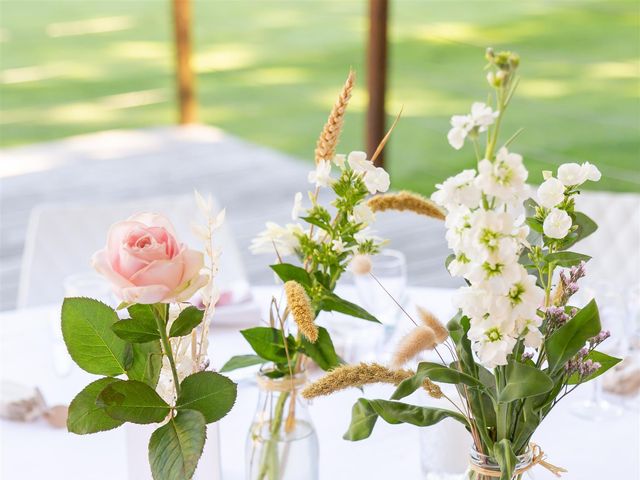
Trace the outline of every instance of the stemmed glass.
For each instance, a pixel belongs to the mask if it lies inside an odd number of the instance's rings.
[[[381,321],[384,327],[381,333],[377,325],[371,326],[377,330],[366,333],[369,339],[375,338],[376,344],[373,349],[373,353],[382,354],[386,344],[394,332],[402,311],[398,305],[405,305],[407,298],[407,267],[405,255],[401,251],[386,249],[371,258],[372,266],[370,274],[355,275],[355,287],[361,306]]]
[[[607,330],[611,333],[611,337],[598,346],[598,350],[610,355],[624,358],[629,349],[629,345],[625,319],[624,299],[620,291],[610,282],[597,282],[591,286],[584,287],[582,296],[586,302],[593,298],[598,302],[601,325],[603,330]],[[573,410],[576,415],[589,420],[598,421],[607,420],[622,415],[622,410],[619,406],[612,403],[603,397],[602,377],[598,377],[592,381],[592,393],[590,398],[573,404]]]

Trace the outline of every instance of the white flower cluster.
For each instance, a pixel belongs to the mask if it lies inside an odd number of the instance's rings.
[[[335,180],[331,175],[333,164],[338,167],[341,172],[349,168],[361,177],[369,193],[386,192],[390,187],[390,176],[383,168],[375,166],[367,157],[365,152],[355,151],[346,156],[342,154],[336,155],[332,161],[319,161],[315,169],[308,174],[308,181],[317,188],[330,187]],[[281,257],[288,256],[294,254],[299,244],[299,236],[304,235],[311,235],[311,228],[304,229],[300,223],[289,223],[283,227],[273,222],[266,222],[266,229],[253,239],[250,248],[251,252],[255,254],[266,253],[274,253],[274,248]],[[375,215],[365,202],[355,206],[349,220],[367,226],[362,230],[353,236],[360,244],[372,240],[376,243],[381,243],[382,239],[374,235],[372,229],[368,227],[375,219]],[[302,204],[303,193],[299,192],[295,194],[291,215],[293,221],[297,221],[300,216],[307,211]],[[340,240],[333,240],[332,247],[337,254],[348,250]],[[320,240],[321,233],[316,228],[315,232],[316,240]]]
[[[572,219],[565,209],[560,208],[568,193],[587,181],[597,181],[601,179],[601,174],[597,167],[585,161],[582,165],[575,163],[567,163],[560,166],[557,172],[557,178],[552,177],[552,172],[547,171],[543,172],[545,180],[539,187],[537,191],[537,201],[539,205],[549,210],[545,217],[543,224],[543,232],[548,238],[561,239],[567,236],[572,226]]]
[[[471,134],[473,135],[487,130],[489,126],[493,124],[500,112],[494,111],[484,103],[475,101],[472,105],[470,114],[464,115],[454,115],[451,119],[451,125],[452,127],[447,136],[450,145],[457,150],[461,149],[466,138]]]
[[[474,170],[466,170],[440,184],[431,198],[447,210],[446,225],[448,246],[453,249],[456,258],[448,265],[452,275],[465,278],[470,286],[461,288],[455,298],[455,304],[470,320],[471,325],[468,336],[481,363],[489,368],[507,364],[507,358],[520,338],[527,347],[538,347],[543,339],[539,329],[541,322],[536,310],[543,303],[544,291],[536,285],[536,280],[518,261],[529,230],[524,223],[523,202],[527,197],[526,181],[528,173],[523,165],[521,156],[501,148],[493,162],[486,159],[479,162],[478,173]]]

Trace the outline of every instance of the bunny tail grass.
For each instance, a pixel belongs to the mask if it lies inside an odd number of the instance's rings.
[[[412,192],[403,191],[398,193],[392,193],[375,196],[369,199],[368,206],[375,212],[390,210],[403,211],[411,211],[418,214],[441,220],[445,220],[445,214],[437,205],[427,198]]]

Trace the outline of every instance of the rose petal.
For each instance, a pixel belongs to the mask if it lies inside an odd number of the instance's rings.
[[[113,286],[123,288],[133,286],[131,282],[113,270],[108,260],[107,252],[103,249],[93,254],[91,261],[93,268],[107,279]]]
[[[122,300],[128,303],[151,304],[157,303],[165,301],[170,293],[170,289],[162,285],[151,285],[147,286],[122,288]]]
[[[183,302],[188,300],[194,296],[198,290],[199,290],[207,284],[210,278],[206,275],[200,275],[185,285],[184,289],[180,291],[175,297],[175,302]]]
[[[162,285],[172,291],[181,284],[181,281],[184,267],[182,262],[177,257],[171,260],[164,260],[151,262],[148,266],[140,270],[130,277],[131,282],[137,286],[141,286]]]
[[[183,275],[181,279],[180,284],[186,283],[199,274],[204,265],[204,253],[183,247],[184,249],[180,254],[184,266]]]
[[[175,238],[177,237],[175,230],[171,222],[167,218],[162,215],[148,212],[144,212],[131,216],[128,221],[140,222],[149,227],[160,227],[166,229],[169,233],[169,234]]]

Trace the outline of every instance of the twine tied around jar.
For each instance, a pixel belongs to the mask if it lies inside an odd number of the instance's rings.
[[[556,466],[546,461],[544,452],[536,443],[532,443],[528,446],[532,449],[532,458],[529,464],[514,471],[514,474],[519,475],[530,470],[537,465],[539,465],[546,469],[557,477],[561,477],[561,473],[565,473],[568,471],[561,467]],[[470,466],[471,470],[482,475],[493,478],[501,478],[501,473],[483,467],[472,463]]]
[[[292,376],[287,376],[282,378],[274,379],[268,377],[264,375],[257,375],[257,383],[259,387],[266,391],[275,392],[294,392],[302,387],[306,384],[307,378],[306,373],[302,372]]]

